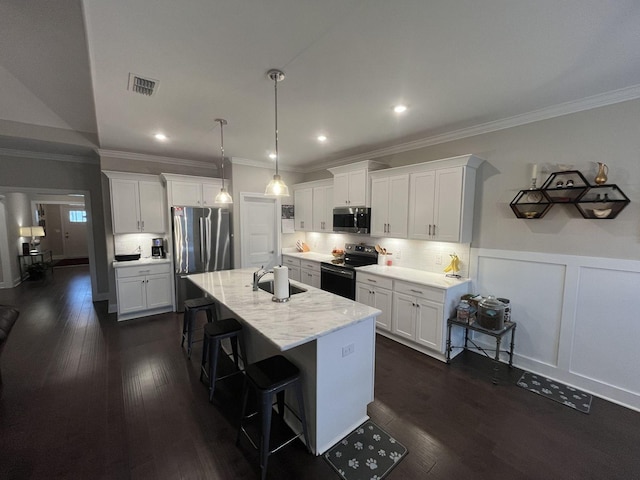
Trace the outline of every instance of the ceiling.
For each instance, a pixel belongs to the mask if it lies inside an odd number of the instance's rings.
[[[98,149],[207,161],[218,156],[220,139],[214,118],[225,117],[225,155],[263,163],[274,146],[274,84],[265,74],[271,68],[283,69],[287,78],[278,85],[280,166],[311,170],[368,152],[513,118],[526,118],[531,112],[559,112],[557,105],[581,105],[582,99],[611,98],[617,101],[640,97],[640,2],[632,0],[541,0],[535,2],[506,0],[184,0],[180,2],[164,0],[2,0],[0,8],[0,148],[43,149],[75,155]],[[154,96],[139,95],[127,89],[130,72],[160,82]],[[409,108],[402,116],[393,113],[392,106],[404,102]],[[155,132],[164,132],[170,139],[161,143],[152,138]],[[315,139],[322,132],[329,138],[323,145]]]

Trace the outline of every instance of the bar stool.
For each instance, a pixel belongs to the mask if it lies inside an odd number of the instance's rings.
[[[204,340],[201,364],[200,381],[203,381],[203,376],[207,375],[209,382],[209,401],[212,402],[214,394],[215,386],[216,381],[221,380],[228,377],[242,372],[239,366],[238,359],[238,340],[242,351],[243,364],[246,364],[246,352],[241,324],[236,320],[232,318],[228,318],[209,323],[204,328]],[[218,360],[221,342],[224,338],[229,338],[232,348],[232,354],[237,371],[221,377],[217,377],[217,372]]]
[[[241,433],[244,433],[254,447],[260,449],[260,464],[262,480],[266,479],[268,457],[297,438],[303,435],[308,450],[309,439],[304,408],[300,371],[297,367],[283,356],[276,355],[247,366],[245,372],[245,382],[243,388],[242,408],[239,427],[237,435],[236,444],[240,442]],[[269,445],[270,441],[273,398],[274,393],[277,397],[278,415],[284,420],[284,411],[285,407],[301,421],[303,430],[271,451]],[[261,420],[259,448],[253,441],[244,427],[243,422],[246,418],[250,418],[256,414],[260,414]],[[258,395],[258,412],[245,416],[250,385]],[[285,390],[290,387],[294,388],[299,410],[299,416],[294,413],[284,401]]]
[[[190,358],[192,348],[194,324],[196,316],[199,311],[206,311],[208,324],[217,319],[216,302],[210,298],[204,297],[184,300],[184,315],[182,336],[181,347],[184,346],[185,337],[187,339],[188,357]]]

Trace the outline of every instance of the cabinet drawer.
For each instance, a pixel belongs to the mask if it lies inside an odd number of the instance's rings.
[[[149,275],[157,274],[170,273],[171,269],[171,265],[168,262],[163,264],[153,265],[147,264],[128,267],[122,267],[116,268],[116,278],[125,278]]]
[[[444,303],[445,291],[442,289],[400,281],[396,281],[394,287],[394,291],[406,294],[441,303]]]
[[[288,266],[299,267],[300,267],[301,263],[299,258],[290,257],[290,256],[283,255],[283,264]]]
[[[393,281],[392,279],[369,274],[368,273],[356,272],[356,280],[365,284],[387,289],[391,290],[393,285]]]
[[[320,262],[316,262],[307,260],[302,260],[299,265],[303,268],[317,272],[320,272]]]

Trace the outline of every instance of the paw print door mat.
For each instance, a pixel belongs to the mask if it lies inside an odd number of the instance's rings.
[[[543,376],[534,374],[530,372],[524,372],[521,378],[518,380],[517,385],[537,394],[550,399],[586,414],[590,412],[592,397],[591,395]]]
[[[380,480],[386,477],[408,452],[406,448],[391,436],[371,421],[367,421],[324,454],[324,458],[335,470],[343,480]]]

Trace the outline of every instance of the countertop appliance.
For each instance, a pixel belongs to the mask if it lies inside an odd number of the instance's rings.
[[[356,293],[356,276],[355,267],[376,264],[378,260],[378,255],[374,246],[361,244],[345,244],[344,264],[338,265],[326,262],[321,262],[321,289],[350,299],[355,301]]]
[[[184,299],[202,296],[202,292],[189,281],[186,277],[191,274],[231,269],[231,235],[230,210],[221,208],[183,207],[175,205],[172,209],[173,226],[174,262],[176,281],[177,311],[184,312]]]
[[[333,210],[333,231],[336,232],[352,233],[357,234],[370,234],[371,210],[372,209],[364,207],[340,207]]]
[[[166,254],[164,244],[164,238],[153,238],[152,241],[152,245],[151,250],[152,254],[152,258],[165,258]]]

